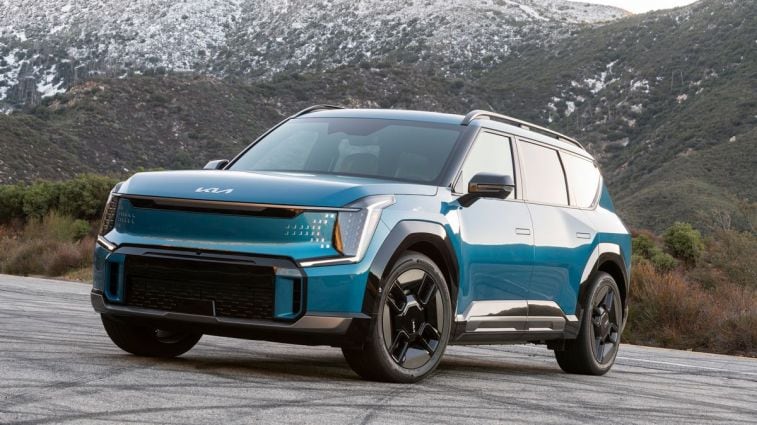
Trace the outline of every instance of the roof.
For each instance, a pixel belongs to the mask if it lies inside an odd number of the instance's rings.
[[[308,113],[299,118],[357,118],[380,119],[387,119],[430,122],[445,124],[452,124],[459,125],[462,121],[464,117],[460,115],[421,111],[386,109],[328,109]]]

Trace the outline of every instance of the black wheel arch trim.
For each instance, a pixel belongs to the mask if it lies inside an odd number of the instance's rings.
[[[380,296],[379,290],[382,279],[390,272],[392,266],[403,252],[407,251],[411,247],[419,243],[430,244],[439,255],[444,264],[437,264],[442,270],[447,272],[445,278],[449,280],[450,297],[453,305],[453,311],[456,303],[459,284],[458,280],[459,268],[457,257],[445,228],[441,224],[425,221],[405,220],[396,224],[384,241],[374,259],[369,270],[369,274],[363,301],[362,312],[370,316],[375,314]]]
[[[627,318],[628,301],[627,299],[630,288],[630,283],[624,259],[620,254],[612,252],[606,252],[599,255],[592,267],[592,271],[589,275],[590,280],[599,270],[606,270],[608,265],[614,269],[609,274],[615,279],[620,291],[621,299],[623,306],[623,317],[624,325]],[[588,281],[581,282],[577,301],[576,316],[581,320],[583,311],[582,304],[586,296],[587,284]],[[618,282],[618,277],[623,280]]]

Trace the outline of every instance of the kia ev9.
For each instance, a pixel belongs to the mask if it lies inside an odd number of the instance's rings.
[[[346,109],[321,104],[301,111],[268,131],[230,161],[211,161],[204,170],[137,173],[112,189],[95,249],[92,303],[112,341],[123,350],[140,356],[173,357],[189,351],[204,334],[301,344],[340,347],[349,366],[364,379],[412,383],[432,373],[449,344],[499,344],[521,342],[545,344],[554,351],[559,366],[568,373],[602,375],[614,364],[627,314],[631,245],[628,231],[617,215],[595,160],[578,141],[548,129],[507,116],[476,110],[464,116],[414,111]]]

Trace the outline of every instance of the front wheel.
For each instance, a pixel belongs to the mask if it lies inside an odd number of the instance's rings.
[[[171,331],[132,324],[123,319],[114,318],[108,315],[101,315],[102,322],[108,335],[115,344],[123,350],[138,356],[155,357],[176,357],[190,350],[200,339],[202,334],[198,333]]]
[[[361,349],[342,348],[345,358],[353,370],[365,379],[392,382],[408,383],[418,381],[432,372],[440,362],[450,336],[452,307],[448,288],[444,276],[433,261],[420,253],[408,252],[399,259],[381,285],[381,294],[375,316],[371,323],[368,338]]]
[[[622,307],[618,287],[612,276],[603,272],[596,272],[588,284],[587,293],[582,305],[584,311],[578,336],[575,340],[566,341],[564,350],[555,351],[555,356],[559,365],[565,372],[577,374],[596,375],[602,375],[609,371],[614,363],[620,343],[620,334],[622,327]]]

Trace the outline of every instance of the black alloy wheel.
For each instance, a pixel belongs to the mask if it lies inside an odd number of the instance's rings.
[[[418,381],[432,372],[438,365],[449,340],[453,309],[446,280],[438,266],[425,255],[415,252],[406,252],[396,262],[381,284],[367,338],[359,348],[342,348],[345,358],[352,369],[363,378],[371,380],[408,383]]]
[[[602,375],[608,372],[614,363],[619,349],[623,319],[623,309],[617,284],[612,276],[604,272],[597,272],[583,285],[587,285],[581,304],[582,314],[579,332],[576,339],[565,341],[564,349],[555,350],[555,354],[558,364],[565,372],[578,374],[597,375]]]
[[[591,325],[592,336],[591,340],[592,344],[592,350],[595,360],[600,364],[604,364],[611,359],[611,354],[615,352],[620,339],[619,331],[620,327],[620,315],[615,303],[615,292],[613,288],[609,286],[604,286],[597,295],[592,312]]]
[[[442,296],[433,277],[421,269],[410,269],[401,274],[391,285],[383,311],[382,329],[385,343],[393,360],[399,365],[405,368],[417,368],[422,366],[430,360],[438,348],[441,337],[439,329],[443,328],[445,318],[442,311],[443,305]]]

